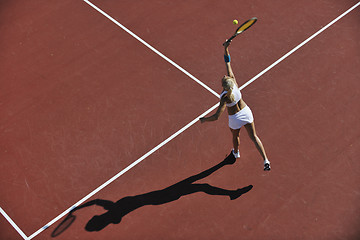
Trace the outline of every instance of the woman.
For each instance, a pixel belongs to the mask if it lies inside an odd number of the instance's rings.
[[[270,163],[266,155],[265,150],[262,143],[257,135],[255,130],[254,119],[252,113],[250,109],[243,100],[237,83],[230,64],[231,58],[230,60],[229,48],[230,42],[224,42],[225,52],[224,59],[226,64],[227,74],[222,79],[222,84],[223,90],[220,96],[220,104],[215,114],[212,115],[212,116],[200,118],[201,123],[218,120],[218,119],[225,109],[227,107],[228,114],[229,118],[229,126],[232,133],[233,144],[233,148],[232,152],[235,157],[238,158],[240,157],[239,149],[240,139],[239,135],[241,126],[245,126],[250,138],[254,142],[256,147],[260,153],[264,160],[264,170],[269,172],[270,168]]]

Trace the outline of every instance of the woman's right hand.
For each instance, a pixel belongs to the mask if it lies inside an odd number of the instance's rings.
[[[230,46],[231,42],[230,40],[229,42],[226,38],[226,40],[223,44],[224,47],[227,48]]]

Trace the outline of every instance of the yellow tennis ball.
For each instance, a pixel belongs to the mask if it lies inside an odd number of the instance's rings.
[[[236,20],[233,20],[233,24],[236,25],[238,24],[238,20],[234,19]]]

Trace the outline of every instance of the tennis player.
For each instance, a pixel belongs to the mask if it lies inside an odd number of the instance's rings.
[[[264,171],[270,171],[270,162],[267,158],[263,145],[260,139],[257,135],[255,129],[254,118],[251,110],[246,104],[243,99],[234,75],[230,64],[231,60],[229,50],[229,46],[231,42],[226,42],[222,45],[224,45],[225,51],[224,57],[227,73],[221,80],[223,90],[220,96],[220,104],[215,114],[208,117],[200,118],[201,123],[212,121],[216,121],[224,111],[227,108],[229,120],[229,126],[232,134],[233,148],[232,153],[236,158],[240,158],[239,146],[240,144],[240,130],[243,125],[245,127],[251,140],[254,142],[256,147],[260,153],[264,161]]]

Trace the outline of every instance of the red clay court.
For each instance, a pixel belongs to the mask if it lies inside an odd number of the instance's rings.
[[[163,1],[67,0],[57,1],[35,0],[31,1],[3,0],[0,4],[0,87],[0,155],[1,159],[0,198],[0,240],[29,239],[98,239],[157,240],[161,239],[238,240],[360,240],[360,123],[360,27],[359,2],[327,0],[281,1]],[[218,122],[200,124],[198,118],[215,110],[221,88],[220,81],[225,72],[222,43],[236,30],[231,20],[238,19],[240,23],[252,17],[259,18],[255,26],[233,40],[230,48],[233,70],[242,89],[243,97],[254,113],[257,131],[264,145],[272,165],[271,172],[264,172],[261,158],[245,130],[241,131],[241,158],[232,165],[225,165],[223,161],[233,147],[225,113]],[[54,232],[72,208],[82,204],[90,205],[74,211],[76,219],[69,227],[54,236]],[[105,216],[97,230],[90,226],[94,216]],[[242,195],[230,200],[239,190]]]

